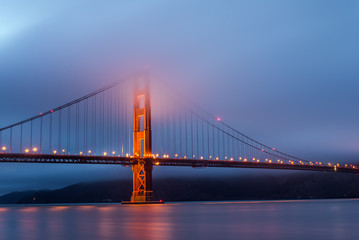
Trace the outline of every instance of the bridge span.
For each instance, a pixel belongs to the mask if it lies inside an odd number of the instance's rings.
[[[193,103],[187,101],[173,92],[165,89],[160,85],[150,84],[148,70],[133,75],[58,107],[44,111],[29,118],[0,128],[0,162],[15,163],[95,164],[113,164],[133,167],[133,191],[131,199],[132,203],[152,203],[154,198],[152,187],[152,171],[155,166],[190,167],[273,169],[352,173],[357,174],[359,171],[357,163],[330,162],[323,160],[308,160],[294,156],[279,150],[275,147],[262,143],[246,135],[225,123],[220,117],[211,115]]]

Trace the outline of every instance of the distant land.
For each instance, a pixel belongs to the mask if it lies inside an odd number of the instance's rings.
[[[155,198],[158,200],[171,201],[198,201],[255,200],[294,199],[313,199],[336,198],[359,198],[359,176],[353,174],[331,173],[293,173],[285,175],[247,175],[235,177],[216,176],[204,178],[180,178],[176,177],[172,178],[154,179],[153,185],[155,192]],[[123,200],[129,200],[132,192],[132,183],[130,179],[128,180],[119,180],[96,182],[80,183],[54,190],[34,190],[19,192],[14,192],[0,196],[0,204],[19,204],[36,203],[40,204],[53,203],[86,203],[119,202]]]

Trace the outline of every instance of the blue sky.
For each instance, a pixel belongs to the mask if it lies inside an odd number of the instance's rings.
[[[359,160],[359,113],[357,106],[359,99],[359,1],[353,1],[135,1],[0,1],[0,78],[1,90],[0,103],[1,109],[0,126],[6,125],[60,105],[104,86],[149,64],[154,77],[174,86],[201,106],[242,132],[262,142],[297,156],[309,159],[347,160]],[[90,180],[89,175],[97,179],[130,177],[131,171],[122,167],[90,166],[57,166],[4,164],[0,169],[0,181],[10,182],[0,187],[0,193],[13,189],[41,188],[62,186],[73,182]],[[161,168],[155,170],[154,176],[179,175],[213,175],[226,173],[237,174],[247,173],[245,170],[202,170]],[[257,170],[248,173],[258,174]]]

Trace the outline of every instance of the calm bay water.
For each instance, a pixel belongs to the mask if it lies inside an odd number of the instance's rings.
[[[311,200],[289,201],[259,201],[237,202],[205,202],[183,203],[169,203],[162,205],[70,205],[54,206],[50,205],[40,206],[0,206],[0,239],[13,240],[36,240],[40,239],[53,240],[73,239],[100,240],[114,239],[123,240],[129,239],[134,240],[140,239],[153,240],[188,239],[338,239],[357,239],[359,235],[359,199],[352,199],[348,200]]]

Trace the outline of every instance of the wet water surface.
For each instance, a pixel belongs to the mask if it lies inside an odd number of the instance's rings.
[[[172,239],[306,239],[356,239],[359,235],[359,198],[350,200],[311,200],[289,201],[259,201],[237,202],[205,202],[183,203],[168,203],[161,205],[71,205],[53,206],[49,205],[39,206],[0,206],[0,239],[13,240],[36,240],[40,239],[53,240],[73,239],[80,240],[102,240],[113,239],[126,240],[147,239],[151,240]]]

